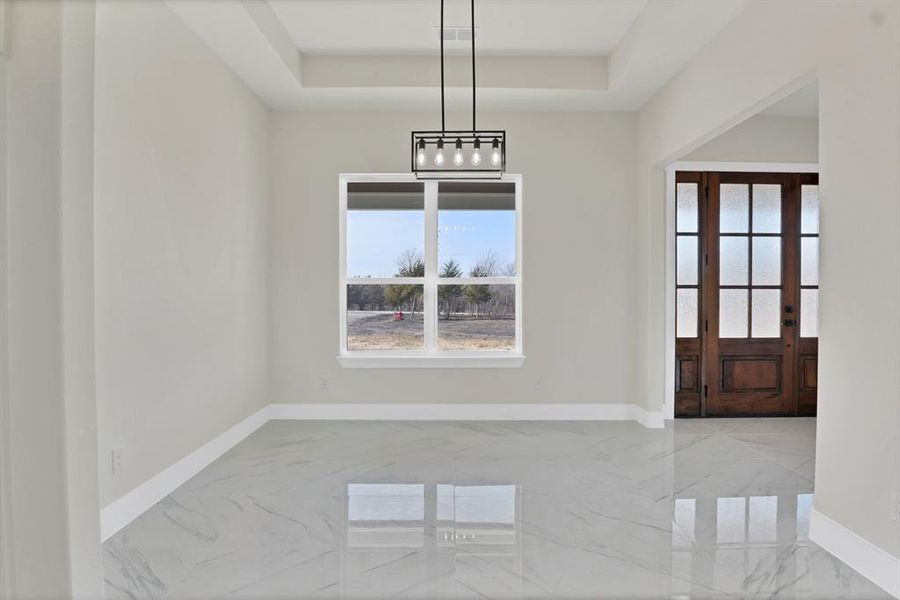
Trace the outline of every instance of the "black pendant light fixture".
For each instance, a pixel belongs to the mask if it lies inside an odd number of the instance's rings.
[[[420,179],[469,178],[499,178],[505,170],[506,156],[506,133],[502,130],[478,130],[476,124],[475,14],[474,0],[470,0],[471,12],[472,105],[472,130],[446,130],[444,63],[444,0],[440,0],[441,113],[441,131],[412,131],[411,136],[411,170]]]

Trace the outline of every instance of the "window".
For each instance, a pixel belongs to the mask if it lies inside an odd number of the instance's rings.
[[[365,367],[442,366],[482,367],[522,365],[521,272],[521,178],[513,175],[490,181],[418,181],[409,175],[386,176],[345,175],[341,177],[340,328],[340,364]]]
[[[699,182],[678,182],[676,188],[676,243],[676,299],[677,303],[676,314],[676,337],[681,338],[698,338],[700,278],[699,209]]]
[[[801,185],[801,250],[800,269],[801,305],[800,336],[806,338],[818,338],[818,306],[819,284],[818,276],[819,256],[819,206],[818,185]]]
[[[720,283],[719,333],[722,338],[781,338],[782,272],[782,185],[766,183],[723,183],[720,187],[720,234],[719,245]]]

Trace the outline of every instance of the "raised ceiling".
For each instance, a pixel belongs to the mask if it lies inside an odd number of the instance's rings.
[[[277,110],[314,109],[433,109],[439,106],[440,71],[438,57],[439,0],[166,0],[170,8],[270,107]],[[478,50],[478,100],[481,109],[542,110],[637,110],[728,24],[751,0],[476,0],[476,46]],[[448,41],[446,72],[448,109],[468,109],[471,80],[467,41]],[[445,26],[467,27],[469,3],[465,0],[446,0]]]
[[[603,55],[612,51],[647,4],[646,0],[478,0],[476,4],[476,42],[479,53],[525,55]],[[433,0],[268,0],[300,52],[312,54],[437,54],[439,41],[439,1]],[[445,0],[445,25],[453,27],[468,27],[470,22],[470,3],[466,0]],[[457,53],[468,53],[470,41],[446,42],[445,50]]]

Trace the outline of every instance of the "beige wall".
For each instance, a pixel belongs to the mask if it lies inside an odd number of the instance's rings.
[[[0,596],[19,599],[58,598],[95,598],[103,595],[100,568],[96,411],[94,393],[92,228],[94,3],[20,2],[4,3],[6,44],[0,51],[0,231],[3,250],[0,254],[0,359],[0,557]]]
[[[98,3],[96,62],[96,304],[97,388],[101,504],[106,505],[267,404],[267,300],[268,114],[262,103],[161,3],[107,1]],[[124,447],[122,471],[111,473],[111,450]]]
[[[810,118],[761,115],[754,115],[684,156],[681,160],[704,161],[810,163],[818,162],[818,118]]]
[[[819,399],[815,505],[819,510],[900,558],[900,235],[900,12],[900,3],[881,3],[884,23],[874,27],[870,10],[843,16],[848,22],[843,34],[854,43],[849,47],[830,47],[820,68],[821,94],[820,187],[822,196],[820,302]]]
[[[273,175],[272,242],[272,348],[273,402],[465,403],[484,402],[614,403],[633,402],[633,345],[634,150],[635,126],[634,113],[509,113],[480,115],[480,123],[509,130],[508,172],[524,175],[524,351],[528,359],[521,369],[487,370],[377,370],[343,369],[338,365],[338,175],[342,172],[409,172],[409,131],[434,126],[435,113],[294,112],[271,115]],[[321,391],[318,378],[326,379],[327,389]],[[467,117],[449,118],[450,125]]]
[[[638,285],[640,306],[637,386],[648,408],[662,403],[665,371],[663,322],[665,313],[664,274],[665,205],[663,167],[818,76],[820,93],[819,148],[822,247],[821,252],[820,343],[816,499],[816,509],[895,556],[900,556],[900,522],[896,517],[900,483],[900,289],[900,170],[900,5],[895,2],[839,2],[799,1],[786,3],[754,2],[640,111],[638,131],[639,226]]]

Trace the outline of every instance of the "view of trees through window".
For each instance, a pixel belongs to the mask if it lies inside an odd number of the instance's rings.
[[[439,350],[513,350],[516,346],[516,219],[514,194],[508,192],[503,200],[465,197],[455,185],[453,194],[438,199],[437,268],[436,306],[431,309],[437,324],[436,345]],[[346,350],[421,350],[425,343],[425,286],[408,280],[426,276],[424,207],[419,209],[421,200],[408,194],[402,206],[380,195],[376,201],[355,195],[347,213]],[[472,279],[492,278],[491,283],[479,284]],[[390,279],[405,279],[393,284]],[[447,282],[459,278],[460,283]],[[366,279],[378,279],[367,284]]]
[[[513,349],[515,345],[515,286],[508,284],[489,285],[467,284],[439,284],[438,291],[439,348],[445,350]],[[423,344],[423,286],[415,284],[349,284],[347,289],[348,333],[348,350],[417,349]],[[447,259],[441,266],[438,276],[442,278],[474,278],[515,276],[515,263],[501,263],[496,253],[487,253],[466,274],[455,259]],[[425,270],[424,256],[414,250],[406,250],[398,257],[395,277],[423,277]]]

